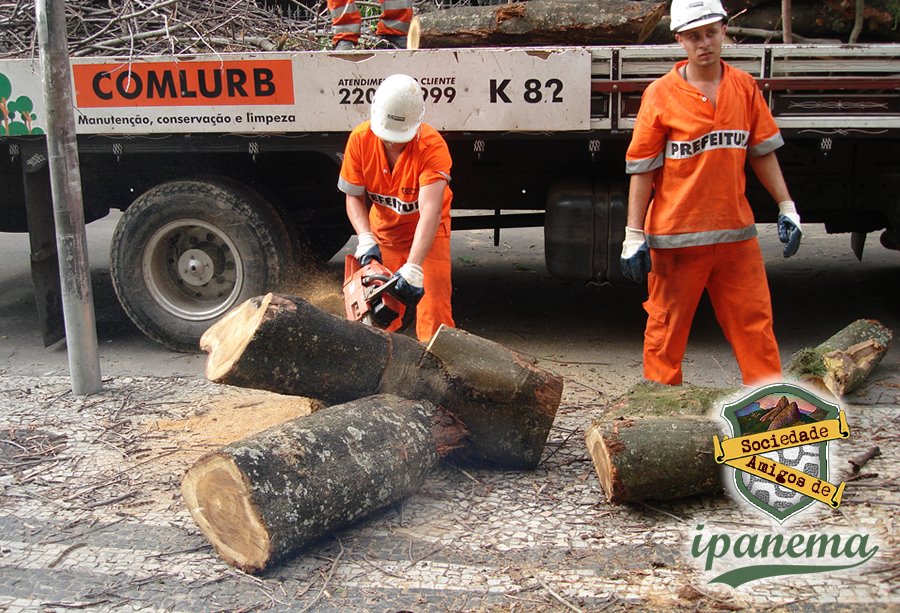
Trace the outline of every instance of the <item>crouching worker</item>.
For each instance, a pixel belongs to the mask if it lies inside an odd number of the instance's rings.
[[[452,193],[449,187],[451,160],[446,142],[434,128],[423,122],[425,107],[419,83],[409,75],[395,74],[386,78],[376,90],[370,109],[370,120],[360,124],[350,133],[337,186],[346,196],[347,216],[359,237],[355,256],[363,266],[375,258],[399,277],[395,288],[405,302],[417,305],[416,334],[420,341],[427,342],[441,325],[454,326],[451,308],[450,212]],[[389,330],[397,328],[401,322],[396,322]]]

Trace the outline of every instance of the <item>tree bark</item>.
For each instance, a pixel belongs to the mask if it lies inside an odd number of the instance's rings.
[[[814,348],[803,348],[793,355],[785,369],[785,376],[807,381],[826,389],[839,398],[854,390],[864,381],[881,360],[890,347],[892,340],[892,331],[876,320],[861,319],[853,322]]]
[[[713,492],[720,489],[720,469],[713,457],[713,436],[723,434],[717,419],[698,417],[640,417],[632,419],[621,418],[610,421],[596,421],[586,432],[586,443],[602,487],[610,503],[623,503],[651,499],[666,500]]]
[[[855,2],[839,2],[835,0],[793,0],[791,9],[793,18],[791,25],[792,31],[807,38],[839,38],[845,41],[849,39],[856,23]],[[865,0],[863,12],[863,22],[859,42],[896,41],[900,40],[900,31],[896,27],[897,16],[891,0]],[[767,5],[756,6],[739,15],[734,16],[729,25],[767,30],[782,30],[781,6],[777,3],[771,3]]]
[[[421,14],[414,18],[407,41],[408,48],[419,48],[539,45],[579,45],[625,43],[640,43],[649,35],[666,11],[666,2],[626,0],[607,0],[603,2],[588,2],[581,0],[532,0],[526,3],[519,3],[471,7],[463,6]]]
[[[247,572],[260,572],[290,555],[293,551],[398,502],[416,491],[445,455],[460,444],[466,434],[459,422],[429,402],[413,401],[390,395],[378,395],[331,407],[269,429],[204,456],[187,471],[182,483],[182,494],[196,523],[225,561]]]
[[[622,503],[651,499],[664,500],[717,492],[721,489],[720,468],[713,456],[712,436],[724,434],[724,428],[718,419],[709,416],[720,400],[732,394],[737,390],[688,386],[667,386],[650,382],[643,382],[633,387],[610,406],[600,419],[594,421],[586,433],[585,440],[602,488],[609,502]]]
[[[427,346],[414,380],[420,382],[417,390],[398,379],[395,385],[384,385],[384,390],[410,397],[425,398],[448,409],[465,423],[471,434],[471,444],[458,452],[456,459],[472,462],[495,464],[511,468],[535,468],[539,462],[562,396],[563,384],[562,378],[535,366],[522,357],[499,344],[457,329],[442,326]]]
[[[209,353],[206,366],[207,378],[215,382],[319,399],[329,403],[343,402],[377,393],[392,393],[407,398],[427,400],[450,411],[466,424],[471,434],[469,444],[455,457],[513,468],[534,468],[539,461],[562,395],[562,379],[535,366],[500,345],[456,329],[441,327],[427,347],[408,337],[379,330],[333,316],[296,297],[270,294],[249,300],[214,325],[201,338],[201,348]]]

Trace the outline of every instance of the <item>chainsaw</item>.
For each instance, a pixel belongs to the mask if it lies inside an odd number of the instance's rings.
[[[347,320],[358,321],[371,326],[383,329],[387,328],[400,318],[401,322],[398,332],[405,330],[414,319],[416,314],[416,307],[405,302],[396,294],[397,277],[392,277],[392,272],[377,260],[373,259],[363,267],[353,255],[348,254],[345,259],[345,267],[343,291]]]

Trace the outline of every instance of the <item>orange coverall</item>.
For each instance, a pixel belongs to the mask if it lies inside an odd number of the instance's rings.
[[[338,41],[345,40],[357,45],[359,40],[361,29],[361,18],[359,10],[353,0],[328,0],[327,4],[332,19],[333,29],[333,44],[337,45]],[[382,14],[376,27],[376,35],[383,36],[407,36],[413,15],[412,0],[378,0],[382,6]]]
[[[382,252],[384,266],[395,272],[406,262],[419,218],[418,197],[420,187],[441,180],[450,181],[451,158],[444,138],[433,127],[423,123],[417,136],[408,143],[391,171],[381,140],[371,131],[368,120],[351,131],[345,150],[338,186],[343,193],[356,196],[368,195],[370,227]],[[427,342],[441,325],[454,326],[451,305],[450,213],[452,192],[448,186],[444,189],[440,222],[431,250],[422,265],[424,276],[424,296],[417,307],[416,331],[419,341]]]
[[[704,288],[708,292],[719,323],[733,349],[745,384],[758,384],[781,376],[781,361],[773,329],[771,301],[752,210],[746,198],[744,168],[747,156],[765,155],[784,144],[780,132],[752,76],[724,63],[715,106],[681,76],[684,60],[645,90],[626,160],[628,174],[654,172],[654,193],[644,223],[645,239],[650,250],[652,270],[648,276],[649,299],[643,305],[648,314],[644,343],[644,378],[673,385],[682,383],[682,364],[692,320]]]

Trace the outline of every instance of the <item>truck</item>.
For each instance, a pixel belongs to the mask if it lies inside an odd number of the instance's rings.
[[[280,288],[317,259],[328,259],[345,245],[352,234],[336,184],[347,133],[367,116],[374,91],[384,77],[398,72],[418,79],[426,105],[426,121],[444,133],[453,159],[453,230],[493,229],[495,243],[502,228],[544,227],[546,267],[554,276],[580,282],[624,283],[618,263],[624,233],[628,183],[623,160],[644,88],[683,56],[677,45],[446,49],[389,51],[227,53],[191,57],[71,58],[73,100],[85,221],[90,222],[122,210],[111,244],[111,277],[123,310],[148,337],[177,351],[196,351],[203,331],[247,298]],[[859,259],[868,233],[879,232],[882,247],[900,249],[900,45],[743,44],[725,47],[723,58],[755,77],[786,139],[778,157],[805,224],[822,223],[829,233],[847,233]],[[47,344],[62,336],[40,64],[36,59],[0,60],[0,171],[0,232],[29,232],[35,296]],[[758,223],[774,223],[778,208],[749,172],[747,193]]]

